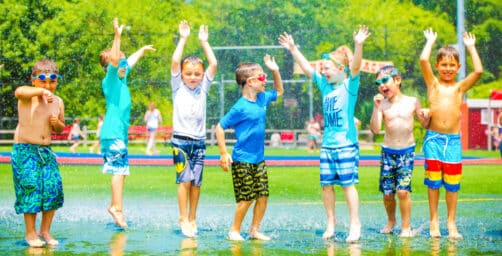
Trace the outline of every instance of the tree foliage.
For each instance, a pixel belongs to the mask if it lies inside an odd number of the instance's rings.
[[[66,1],[48,0],[4,0],[0,6],[0,72],[0,116],[16,116],[16,104],[13,92],[17,86],[30,83],[31,66],[40,58],[55,59],[63,78],[56,92],[65,102],[67,116],[93,119],[104,112],[105,105],[100,83],[105,74],[99,64],[99,53],[110,46],[113,38],[112,19],[116,17],[130,28],[123,33],[121,49],[129,55],[145,44],[153,44],[157,51],[144,56],[135,67],[129,80],[133,103],[132,122],[139,124],[150,100],[157,103],[167,124],[171,123],[170,58],[175,46],[179,22],[184,19],[189,21],[192,32],[184,53],[204,57],[196,35],[201,24],[209,25],[210,43],[213,47],[230,46],[278,46],[277,38],[283,32],[291,33],[307,59],[316,60],[322,53],[332,51],[343,44],[353,48],[352,33],[360,23],[368,25],[372,34],[364,47],[364,58],[375,60],[392,60],[404,75],[403,90],[405,94],[418,96],[425,105],[425,88],[419,66],[418,57],[425,42],[423,30],[431,26],[438,34],[437,48],[446,44],[455,44],[456,7],[449,1],[383,1],[353,0],[349,1],[269,0],[242,1],[238,0],[205,1],[155,0],[106,1],[92,0],[70,0]],[[225,113],[240,95],[240,88],[233,82],[235,65],[242,61],[253,61],[263,64],[263,55],[272,54],[281,68],[281,74],[285,80],[306,78],[292,73],[293,61],[289,53],[281,48],[264,49],[214,50],[219,62],[217,77],[208,99],[208,127],[216,123],[221,114],[221,106]],[[477,34],[477,45],[486,72],[481,82],[500,88],[502,21],[502,2],[494,0],[466,0],[466,29]],[[301,128],[309,115],[309,82],[286,83],[284,98],[270,107],[267,125],[271,128]],[[364,124],[368,123],[372,106],[372,97],[378,91],[373,87],[373,74],[363,74],[357,114]],[[313,88],[314,112],[321,112],[320,92]],[[471,90],[469,97],[485,96],[484,90]],[[296,99],[298,105],[285,105],[286,99]],[[470,62],[468,58],[467,64],[469,73]]]

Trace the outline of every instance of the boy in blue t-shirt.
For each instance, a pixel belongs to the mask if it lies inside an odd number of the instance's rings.
[[[268,178],[264,158],[265,124],[266,112],[268,105],[283,93],[283,86],[278,66],[273,58],[266,54],[264,61],[267,68],[272,72],[274,81],[274,89],[265,91],[266,75],[260,65],[256,63],[240,63],[235,71],[237,83],[241,86],[242,96],[219,122],[215,131],[220,153],[220,167],[227,172],[231,164],[234,191],[237,203],[233,223],[228,234],[228,240],[239,241],[244,240],[240,233],[241,225],[246,214],[253,201],[256,200],[253,212],[253,217],[249,237],[253,239],[264,240],[270,240],[270,237],[259,232],[259,227],[267,206],[268,190]],[[232,157],[227,151],[225,140],[225,130],[232,127],[234,128],[237,141],[232,152]]]
[[[295,60],[300,66],[306,75],[310,77],[318,87],[322,94],[323,101],[324,131],[322,146],[320,154],[320,183],[322,187],[322,197],[327,216],[327,227],[322,237],[326,239],[333,237],[336,224],[336,219],[334,214],[335,198],[333,185],[340,185],[343,189],[349,209],[350,221],[350,230],[346,242],[354,242],[359,240],[361,227],[358,211],[358,194],[354,185],[358,183],[358,167],[359,151],[356,127],[354,121],[354,112],[360,81],[359,74],[362,56],[363,43],[370,34],[366,26],[360,26],[358,32],[354,32],[355,49],[353,58],[348,69],[349,63],[347,54],[332,55],[324,54],[320,72],[316,71],[295,45],[292,35],[285,33],[279,37],[279,43],[290,51]]]
[[[127,76],[133,67],[146,51],[155,51],[152,45],[147,45],[143,47],[126,59],[124,54],[120,49],[120,38],[124,25],[119,26],[117,17],[113,22],[115,35],[112,47],[101,52],[100,57],[100,63],[106,72],[105,77],[102,82],[102,88],[106,102],[106,111],[104,121],[100,133],[100,140],[104,163],[102,168],[102,172],[112,174],[112,197],[111,204],[108,210],[117,225],[123,228],[127,228],[122,203],[122,193],[124,184],[125,176],[129,175],[128,150],[127,152],[128,136],[128,130],[130,122],[131,99],[129,89],[127,85]]]

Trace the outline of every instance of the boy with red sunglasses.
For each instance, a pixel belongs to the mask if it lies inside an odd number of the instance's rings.
[[[267,54],[264,58],[265,65],[273,73],[274,85],[274,90],[265,90],[266,76],[261,66],[257,63],[240,63],[235,71],[237,84],[241,85],[242,96],[232,107],[229,111],[218,123],[215,131],[220,152],[220,166],[225,172],[231,167],[235,198],[237,203],[233,223],[228,234],[228,239],[234,241],[240,241],[244,240],[241,234],[241,224],[251,204],[256,200],[249,236],[251,239],[270,240],[271,238],[261,233],[259,228],[267,206],[267,199],[269,195],[268,184],[268,178],[264,159],[265,125],[266,112],[269,104],[283,94],[283,87],[278,64]],[[224,129],[228,129],[234,127],[237,141],[232,152],[232,156],[227,152]]]
[[[24,213],[25,229],[25,239],[30,247],[41,247],[45,245],[55,246],[59,243],[50,233],[50,228],[56,209],[63,206],[64,198],[62,182],[56,158],[50,147],[52,132],[61,133],[64,128],[64,104],[61,98],[53,94],[61,77],[57,67],[53,61],[45,59],[35,63],[32,72],[32,85],[35,87],[27,86],[18,87],[15,91],[15,96],[18,100],[18,124],[15,132],[12,153],[12,164],[14,184],[16,199],[14,207],[17,214]],[[36,219],[38,211],[43,213],[39,233],[36,232]]]
[[[414,97],[407,96],[402,94],[400,89],[402,80],[400,72],[393,66],[385,66],[377,71],[375,83],[380,93],[374,96],[374,106],[370,122],[370,129],[373,134],[379,134],[383,121],[385,128],[385,133],[381,151],[381,157],[379,185],[379,190],[384,194],[383,197],[384,206],[387,214],[387,223],[379,232],[383,234],[391,234],[396,223],[396,205],[395,194],[399,199],[399,207],[402,221],[400,237],[409,237],[413,236],[410,223],[411,207],[411,184],[415,153],[415,140],[413,135],[414,121],[414,115],[416,115],[422,126],[427,128],[428,122],[428,110],[422,109],[419,101]]]

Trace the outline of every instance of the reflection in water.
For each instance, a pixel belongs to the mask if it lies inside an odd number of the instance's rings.
[[[182,240],[180,244],[180,256],[193,256],[197,255],[197,240],[194,238],[186,238]]]
[[[348,243],[347,246],[348,251],[350,256],[360,256],[361,254],[361,244],[359,243]],[[328,240],[330,241],[326,241],[327,248],[326,246],[328,256],[333,256],[337,255],[336,250],[337,252],[336,244],[334,241]],[[345,255],[345,253],[341,253],[344,255]]]
[[[236,256],[248,256],[246,255],[258,256],[265,255],[264,251],[263,250],[263,244],[267,242],[257,240],[253,240],[248,243],[246,241],[245,246],[245,250],[243,250],[242,245],[243,247],[243,242],[233,241],[231,241],[231,245],[230,249],[231,255]]]
[[[404,237],[402,238],[401,239],[402,243],[401,248],[401,255],[405,256],[409,256],[411,255],[410,240],[413,238]]]
[[[31,247],[27,247],[24,254],[32,256],[47,255],[53,255],[53,253],[54,249],[51,247],[43,247],[39,248]]]
[[[126,244],[127,238],[127,233],[125,232],[117,232],[119,233],[114,233],[114,234],[111,239],[110,244],[110,255],[113,256],[120,256],[124,255],[124,249]]]

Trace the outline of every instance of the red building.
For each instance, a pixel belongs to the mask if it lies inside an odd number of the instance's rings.
[[[497,126],[496,119],[500,109],[502,112],[502,90],[492,91],[490,99],[467,99],[468,115],[468,128],[467,149],[487,149],[492,146],[491,137],[488,132],[492,127]],[[464,142],[466,141],[464,137]]]

